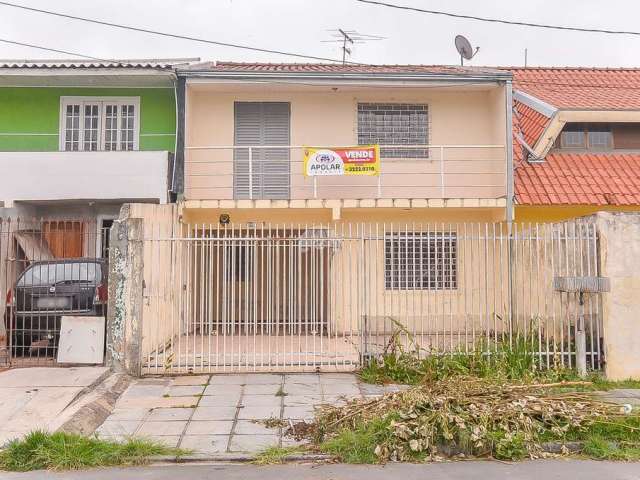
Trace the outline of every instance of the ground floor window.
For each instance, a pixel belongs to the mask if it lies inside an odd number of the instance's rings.
[[[448,290],[457,288],[457,238],[455,233],[449,232],[402,232],[387,234],[385,238],[385,288],[389,290]]]

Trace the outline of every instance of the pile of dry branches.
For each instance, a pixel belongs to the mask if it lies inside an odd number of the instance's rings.
[[[400,461],[448,456],[492,456],[496,458],[509,458],[536,457],[541,454],[540,439],[561,438],[570,429],[579,429],[617,414],[619,407],[598,401],[587,394],[577,392],[561,393],[563,387],[570,387],[584,382],[570,382],[529,385],[516,385],[475,378],[455,377],[369,400],[355,400],[343,406],[326,406],[318,412],[314,426],[316,438],[331,438],[345,429],[365,428],[373,420],[387,419],[375,451],[381,461],[394,460]]]

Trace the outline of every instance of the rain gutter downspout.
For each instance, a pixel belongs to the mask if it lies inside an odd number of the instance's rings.
[[[185,148],[185,79],[177,74],[174,86],[174,94],[176,106],[175,110],[176,120],[175,164],[174,190],[176,197],[176,201],[182,200],[184,196]]]
[[[509,320],[509,330],[510,346],[513,333],[517,323],[514,321],[516,313],[515,310],[515,294],[513,282],[514,272],[514,264],[513,266],[514,252],[513,226],[514,214],[513,200],[514,194],[514,175],[513,152],[513,100],[512,81],[508,79],[505,83],[506,140],[506,166],[507,172],[506,179],[507,183],[506,188],[506,213],[507,227],[508,249],[508,258]]]

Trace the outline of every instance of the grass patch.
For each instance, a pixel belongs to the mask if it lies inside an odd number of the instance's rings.
[[[583,429],[572,429],[559,440],[580,441],[584,443],[582,454],[587,457],[601,460],[636,461],[640,460],[640,415],[636,414],[616,417],[594,422]]]
[[[320,451],[331,455],[337,458],[341,463],[360,464],[372,464],[377,463],[381,460],[376,452],[377,447],[390,441],[391,435],[391,431],[390,426],[395,414],[390,415],[367,422],[360,422],[352,428],[343,428],[335,435],[320,443],[319,447]]]
[[[363,382],[376,384],[399,383],[413,385],[423,384],[460,376],[483,378],[492,378],[504,380],[516,380],[520,382],[540,381],[555,382],[577,379],[576,372],[562,367],[544,369],[539,366],[537,357],[530,352],[530,344],[524,339],[519,339],[511,346],[507,343],[500,343],[490,349],[479,346],[474,353],[458,352],[450,354],[430,354],[422,357],[418,352],[398,352],[385,354],[378,360],[372,360],[360,370],[359,375]]]
[[[275,394],[276,397],[283,397],[288,395],[284,390],[283,386],[281,385],[278,390]]]
[[[0,454],[0,469],[9,471],[54,470],[74,470],[87,468],[128,465],[140,465],[148,462],[151,457],[162,455],[184,455],[185,451],[174,448],[170,448],[158,443],[143,439],[130,439],[123,443],[113,442],[61,432],[49,433],[38,431],[34,431],[21,440],[15,440],[9,443]]]
[[[282,464],[289,456],[301,453],[305,450],[301,447],[280,447],[272,446],[274,447],[269,447],[256,456],[253,463],[257,465],[265,465]]]

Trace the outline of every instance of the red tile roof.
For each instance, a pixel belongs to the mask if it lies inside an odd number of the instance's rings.
[[[515,193],[517,204],[525,205],[640,205],[640,154],[606,153],[549,153],[543,163],[531,164],[524,162],[517,166],[515,173]]]
[[[294,73],[301,73],[370,74],[383,74],[388,73],[403,74],[439,74],[462,75],[472,75],[476,74],[501,76],[508,72],[503,69],[484,67],[436,65],[376,65],[354,64],[308,63],[253,63],[231,62],[202,62],[189,65],[180,70],[188,71],[229,72]]]
[[[537,67],[535,68],[505,68],[513,73],[514,88],[527,93],[559,109],[612,110],[640,110],[640,69],[574,68],[555,68]]]
[[[518,101],[514,101],[514,105],[515,109],[514,114],[514,121],[527,144],[531,147],[535,145],[538,139],[550,122],[550,118],[528,106]]]

